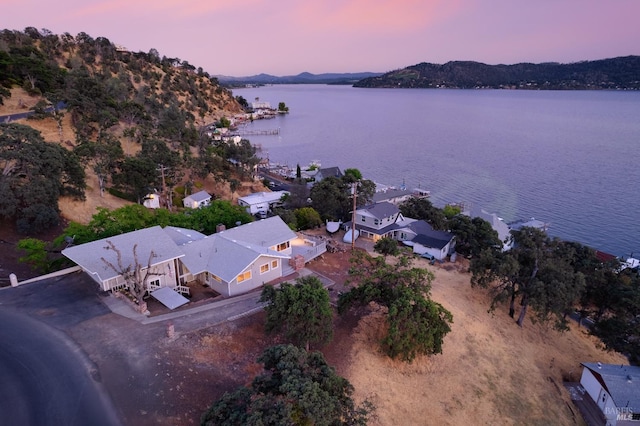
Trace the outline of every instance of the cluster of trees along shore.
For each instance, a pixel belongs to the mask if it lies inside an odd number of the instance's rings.
[[[80,33],[76,37],[28,28],[23,31],[0,31],[0,102],[10,96],[12,87],[19,86],[43,100],[34,107],[33,120],[51,120],[60,129],[61,141],[45,141],[40,134],[27,124],[0,124],[0,219],[14,220],[19,231],[35,235],[59,223],[59,196],[85,197],[87,170],[97,175],[102,189],[137,202],[152,188],[161,187],[163,175],[176,203],[208,176],[228,184],[234,192],[259,160],[248,140],[239,144],[213,143],[203,130],[207,118],[217,116],[219,126],[229,125],[223,114],[241,110],[240,102],[202,70],[176,58],[161,57],[154,48],[148,53],[121,52],[107,39]],[[523,327],[527,317],[565,330],[572,315],[592,320],[591,331],[601,338],[606,347],[627,354],[632,363],[640,362],[640,281],[637,271],[622,269],[617,261],[601,262],[593,249],[580,244],[552,238],[537,229],[525,228],[512,233],[514,247],[506,252],[488,221],[463,215],[456,207],[436,208],[426,199],[411,199],[399,206],[404,216],[425,220],[435,228],[455,233],[458,253],[470,260],[471,286],[486,289],[493,297],[490,309],[505,309]],[[216,401],[203,417],[202,424],[365,424],[375,408],[367,401],[357,406],[352,399],[353,387],[327,365],[320,352],[308,350],[321,347],[332,338],[333,314],[327,291],[317,279],[308,278],[276,288],[265,286],[261,300],[267,302],[265,332],[281,334],[290,344],[268,348],[259,359],[265,369],[251,384]],[[392,358],[409,362],[416,357],[441,353],[443,342],[453,320],[451,313],[429,298],[432,273],[414,266],[411,251],[391,239],[376,242],[377,257],[354,250],[349,275],[350,290],[339,297],[337,313],[364,312],[372,301],[386,311],[387,333],[380,343],[382,351]],[[21,240],[18,246],[25,254],[22,260],[45,273],[67,266],[59,251],[68,243],[80,244],[155,225],[185,227],[211,235],[219,223],[231,227],[254,220],[244,209],[219,198],[206,208],[186,211],[179,208],[148,210],[137,203],[115,210],[99,209],[87,225],[71,222],[59,237],[50,243],[32,237]],[[319,227],[328,219],[348,220],[352,207],[351,188],[357,184],[357,206],[370,203],[376,186],[356,169],[347,169],[341,178],[328,177],[310,188],[299,177],[291,183],[291,193],[276,212],[294,230]],[[62,141],[65,114],[71,117],[75,141]],[[135,147],[135,155],[124,155],[123,144]]]

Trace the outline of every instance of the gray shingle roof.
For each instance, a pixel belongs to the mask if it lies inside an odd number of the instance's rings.
[[[95,274],[103,281],[113,278],[119,275],[102,260],[103,258],[117,267],[117,252],[106,248],[109,240],[121,253],[123,267],[133,266],[135,263],[133,249],[135,245],[139,264],[146,267],[149,262],[149,258],[152,250],[155,256],[151,261],[152,266],[166,261],[185,256],[175,243],[160,226],[156,226],[139,230],[63,249],[62,254],[87,270]]]
[[[277,215],[272,217],[249,223],[238,227],[225,230],[216,234],[230,240],[242,241],[257,246],[266,248],[298,237]]]
[[[628,407],[632,409],[634,413],[640,413],[640,367],[636,366],[605,364],[591,363],[582,363],[582,365],[590,370],[598,380],[607,390],[615,403],[616,407]]]
[[[84,244],[67,248],[61,253],[103,281],[113,278],[120,275],[102,261],[102,257],[117,267],[117,254],[112,250],[105,249],[108,239],[121,251],[123,267],[134,265],[133,247],[137,244],[136,252],[140,264],[146,267],[152,249],[155,255],[152,261],[152,266],[179,257],[192,274],[197,274],[206,271],[213,273],[226,281],[231,281],[261,255],[283,258],[289,257],[268,248],[298,237],[277,215],[270,218],[250,223],[218,233],[208,237],[199,232],[183,228],[155,226]]]
[[[374,193],[372,198],[373,202],[378,203],[392,199],[397,198],[404,197],[408,197],[414,194],[411,190],[393,189],[387,189],[387,190]]]
[[[168,226],[163,228],[164,232],[178,245],[183,245],[188,243],[194,241],[202,239],[206,237],[206,235],[194,230],[178,227]]]
[[[230,282],[234,279],[258,258],[262,255],[266,255],[274,257],[289,257],[279,255],[277,252],[246,243],[230,240],[223,237],[219,234],[214,234],[206,238],[189,243],[182,247],[186,256],[181,260],[187,267],[192,274],[198,274],[206,271],[214,274],[221,278],[226,282]]]
[[[330,167],[326,168],[322,168],[318,170],[319,175],[320,174],[321,178],[326,178],[331,176],[334,177],[338,178],[343,176],[343,174],[339,168],[340,167]]]
[[[366,212],[370,215],[374,217],[379,219],[383,219],[394,215],[400,212],[399,208],[395,205],[391,203],[387,202],[381,202],[366,206],[361,209],[357,209],[362,212]]]
[[[203,190],[196,193],[190,195],[185,198],[189,199],[199,203],[200,202],[204,201],[211,198],[211,195],[207,192]]]
[[[419,220],[409,224],[409,228],[417,234],[412,240],[426,247],[441,249],[445,247],[454,237],[454,234],[444,231],[435,230],[425,221]]]

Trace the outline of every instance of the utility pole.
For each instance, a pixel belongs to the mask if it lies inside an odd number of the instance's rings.
[[[354,182],[352,185],[353,208],[352,213],[352,221],[351,233],[352,231],[351,240],[351,248],[353,252],[355,248],[355,234],[356,230],[355,226],[356,220],[356,209],[357,187],[357,182]]]
[[[165,176],[165,170],[168,170],[168,167],[166,167],[161,164],[160,164],[157,170],[161,171],[162,181],[162,191],[163,199],[165,203],[168,210],[172,212],[172,202],[171,197],[167,195],[167,190]]]

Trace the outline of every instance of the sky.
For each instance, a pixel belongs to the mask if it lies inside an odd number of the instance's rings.
[[[104,37],[135,52],[155,49],[163,56],[181,59],[211,74],[241,77],[264,73],[279,76],[295,75],[301,73],[387,72],[423,62],[439,64],[457,60],[471,60],[493,65],[500,64],[555,62],[566,63],[640,54],[640,0],[270,0],[0,0],[0,29],[23,30],[27,27],[47,29],[56,34],[85,32],[93,38]]]

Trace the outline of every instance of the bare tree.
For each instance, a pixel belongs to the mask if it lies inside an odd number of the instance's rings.
[[[104,249],[109,250],[113,250],[116,254],[116,265],[110,262],[103,257],[101,259],[105,264],[117,273],[123,276],[129,290],[141,306],[147,290],[147,282],[150,276],[158,276],[163,274],[151,272],[151,265],[152,259],[158,257],[152,249],[146,266],[145,268],[138,260],[137,249],[137,243],[133,247],[133,263],[125,266],[122,259],[122,253],[109,239]]]

